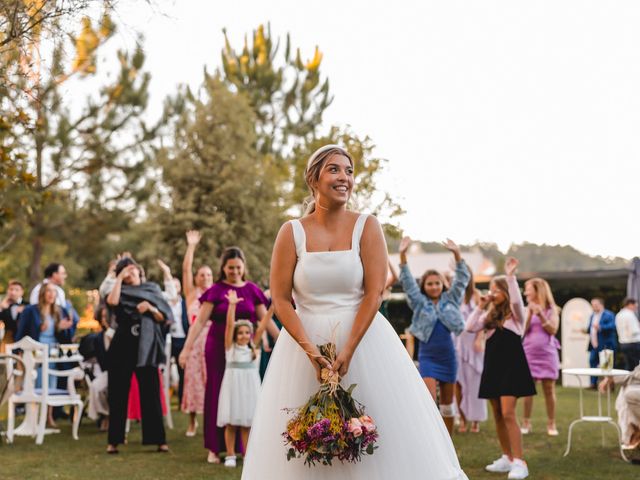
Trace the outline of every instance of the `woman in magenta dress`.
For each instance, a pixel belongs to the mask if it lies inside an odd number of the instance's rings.
[[[245,258],[243,253],[238,247],[229,247],[222,254],[219,278],[200,298],[201,306],[196,322],[191,326],[185,346],[180,356],[180,363],[186,362],[195,341],[209,318],[211,322],[206,341],[205,352],[207,379],[205,398],[204,427],[205,448],[209,450],[208,459],[209,463],[220,463],[219,455],[224,445],[224,429],[217,427],[218,399],[225,367],[224,333],[228,303],[226,295],[229,290],[234,289],[238,297],[243,300],[236,305],[236,318],[249,320],[254,324],[267,313],[267,300],[261,289],[255,284],[246,280],[245,273]]]
[[[555,408],[556,404],[555,383],[559,376],[559,354],[560,344],[555,335],[558,329],[559,321],[558,308],[555,303],[549,284],[541,278],[532,278],[526,282],[524,291],[528,306],[523,345],[531,373],[535,381],[541,381],[543,388],[548,419],[547,424],[547,433],[551,436],[558,436],[555,420]],[[524,417],[521,430],[523,434],[528,434],[531,430],[531,416],[533,405],[533,397],[526,397],[524,401]]]

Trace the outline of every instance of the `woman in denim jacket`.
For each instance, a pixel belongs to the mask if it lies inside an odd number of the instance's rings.
[[[451,435],[455,415],[454,400],[454,390],[457,372],[457,363],[452,334],[459,335],[464,329],[464,322],[460,309],[465,289],[470,278],[470,271],[461,257],[459,246],[449,239],[443,245],[453,253],[456,263],[455,273],[450,289],[445,289],[446,283],[442,274],[435,270],[427,270],[421,278],[419,286],[411,273],[407,264],[407,252],[412,240],[405,236],[400,243],[400,280],[406,295],[408,304],[413,312],[412,321],[409,330],[419,341],[418,357],[420,374],[433,398],[437,402],[436,395],[437,383],[440,383],[440,412]]]

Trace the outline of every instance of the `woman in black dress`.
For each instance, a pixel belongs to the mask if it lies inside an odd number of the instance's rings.
[[[501,457],[485,467],[489,472],[509,472],[508,479],[522,479],[528,477],[528,468],[523,459],[522,438],[516,415],[516,403],[518,398],[535,395],[536,391],[522,345],[525,322],[525,315],[522,298],[515,275],[518,262],[515,258],[509,258],[505,264],[505,276],[494,277],[491,281],[489,294],[481,297],[478,306],[469,317],[466,324],[466,331],[476,332],[485,329],[487,333],[484,367],[481,379],[479,397],[489,399],[493,410],[497,433],[503,453]]]
[[[171,308],[164,299],[158,285],[141,280],[142,269],[132,259],[127,257],[119,261],[116,267],[116,281],[106,301],[114,310],[117,326],[108,354],[109,389],[108,396],[110,416],[107,453],[118,453],[117,446],[125,441],[125,428],[131,377],[135,370],[139,386],[142,416],[142,445],[154,444],[158,446],[158,451],[168,452],[163,422],[158,366],[166,361],[164,350],[164,340],[168,324],[173,321]]]

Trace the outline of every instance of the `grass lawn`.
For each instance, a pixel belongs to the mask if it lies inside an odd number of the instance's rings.
[[[140,427],[133,424],[128,446],[121,446],[119,455],[109,456],[105,454],[106,435],[87,419],[83,420],[79,442],[71,439],[69,422],[60,422],[63,433],[47,436],[43,445],[35,446],[33,439],[18,437],[12,445],[0,444],[0,480],[17,479],[155,479],[170,480],[207,478],[225,480],[240,479],[241,468],[232,470],[206,463],[206,452],[202,445],[201,428],[198,437],[185,438],[186,417],[174,411],[175,430],[168,431],[168,440],[172,451],[168,454],[157,454],[154,448],[140,446]],[[573,449],[568,457],[562,457],[566,445],[568,425],[578,414],[578,390],[560,388],[558,392],[558,426],[561,436],[553,438],[546,435],[544,405],[544,399],[539,395],[534,406],[533,433],[524,437],[525,454],[531,473],[530,478],[538,480],[563,479],[629,479],[640,478],[640,466],[624,463],[617,452],[615,430],[611,427],[605,427],[605,447],[601,446],[601,426],[583,423],[574,428]],[[454,441],[462,466],[470,479],[506,479],[506,474],[491,474],[484,471],[484,466],[500,454],[492,420],[481,425],[481,434],[455,434]],[[587,412],[596,412],[596,393],[588,391],[585,396]],[[425,471],[424,479],[430,478]]]

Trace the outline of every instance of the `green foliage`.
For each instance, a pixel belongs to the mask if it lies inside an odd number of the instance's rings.
[[[185,108],[176,124],[172,146],[162,149],[159,156],[163,172],[163,179],[170,191],[171,207],[154,213],[152,222],[162,245],[160,253],[175,267],[186,247],[184,231],[195,228],[201,231],[203,238],[197,252],[196,265],[207,264],[217,271],[217,257],[226,246],[238,245],[245,251],[252,279],[263,282],[267,280],[272,243],[282,218],[272,157],[259,153],[256,149],[255,114],[245,96],[230,91],[218,76],[205,75],[204,82],[197,98],[183,92]],[[157,254],[155,248],[142,250],[141,257],[149,259]]]
[[[91,81],[96,69],[98,50],[113,34],[115,28],[106,11],[96,28],[87,16],[83,19],[77,36],[59,36],[45,45],[41,37],[42,30],[60,32],[59,17],[41,17],[41,27],[19,39],[21,48],[1,54],[11,62],[3,64],[2,74],[6,80],[0,88],[0,139],[7,148],[3,153],[1,168],[13,174],[0,184],[0,196],[8,200],[1,211],[11,238],[20,238],[23,249],[28,241],[32,246],[28,278],[31,284],[38,280],[47,242],[60,241],[64,228],[83,229],[71,222],[78,210],[114,212],[134,207],[149,196],[145,181],[152,160],[149,145],[156,136],[159,126],[146,126],[141,119],[147,105],[150,75],[142,71],[145,56],[140,46],[132,53],[118,52],[119,73],[88,97],[84,103],[66,92],[80,82]]]
[[[246,95],[256,116],[256,127],[258,134],[258,150],[264,154],[271,154],[278,158],[284,158],[287,146],[298,144],[313,137],[322,122],[322,115],[333,99],[329,91],[329,80],[321,78],[320,67],[322,55],[317,46],[313,58],[305,63],[298,48],[293,55],[289,34],[287,35],[282,55],[278,56],[279,40],[272,37],[269,26],[260,25],[253,33],[251,47],[247,42],[246,36],[243,48],[238,52],[231,46],[225,30],[225,47],[222,52],[222,71],[224,81],[236,91]]]
[[[512,245],[506,254],[509,256],[516,256],[520,261],[520,271],[527,272],[561,271],[602,269],[613,268],[626,268],[629,261],[619,257],[607,258],[599,256],[589,256],[571,246],[552,245],[538,245],[526,242],[518,245]]]
[[[59,422],[61,433],[46,436],[43,445],[36,445],[31,437],[17,437],[13,446],[1,445],[5,457],[13,451],[20,452],[2,465],[2,478],[8,480],[31,478],[55,478],[61,480],[76,480],[80,471],[84,478],[126,478],[130,480],[162,479],[185,480],[196,478],[210,478],[218,480],[240,480],[242,473],[242,463],[236,468],[226,468],[222,465],[214,465],[206,463],[206,454],[201,447],[200,438],[186,438],[184,434],[189,417],[177,411],[174,403],[173,417],[176,428],[167,430],[167,437],[172,453],[168,455],[153,454],[155,446],[141,446],[141,426],[133,421],[126,445],[120,447],[120,455],[105,456],[105,434],[92,422],[83,419],[80,429],[80,440],[73,443],[73,468],[69,468],[69,457],[61,452],[68,452],[71,435],[70,422]],[[557,421],[561,436],[549,437],[546,433],[546,414],[542,395],[535,396],[532,420],[535,429],[525,440],[525,455],[533,478],[546,480],[633,479],[638,477],[638,466],[624,462],[619,455],[617,432],[613,426],[604,428],[604,447],[600,426],[596,424],[579,424],[574,428],[572,449],[568,457],[563,457],[569,424],[578,416],[578,389],[557,386]],[[501,476],[485,471],[484,466],[501,453],[491,412],[488,420],[480,423],[480,433],[453,433],[453,441],[461,466],[469,478],[475,480],[505,479],[506,475]],[[596,412],[598,407],[597,392],[584,391],[585,412]],[[0,412],[0,418],[6,424],[6,408]],[[283,445],[281,455],[285,458],[288,451]],[[280,440],[274,432],[274,441]]]

